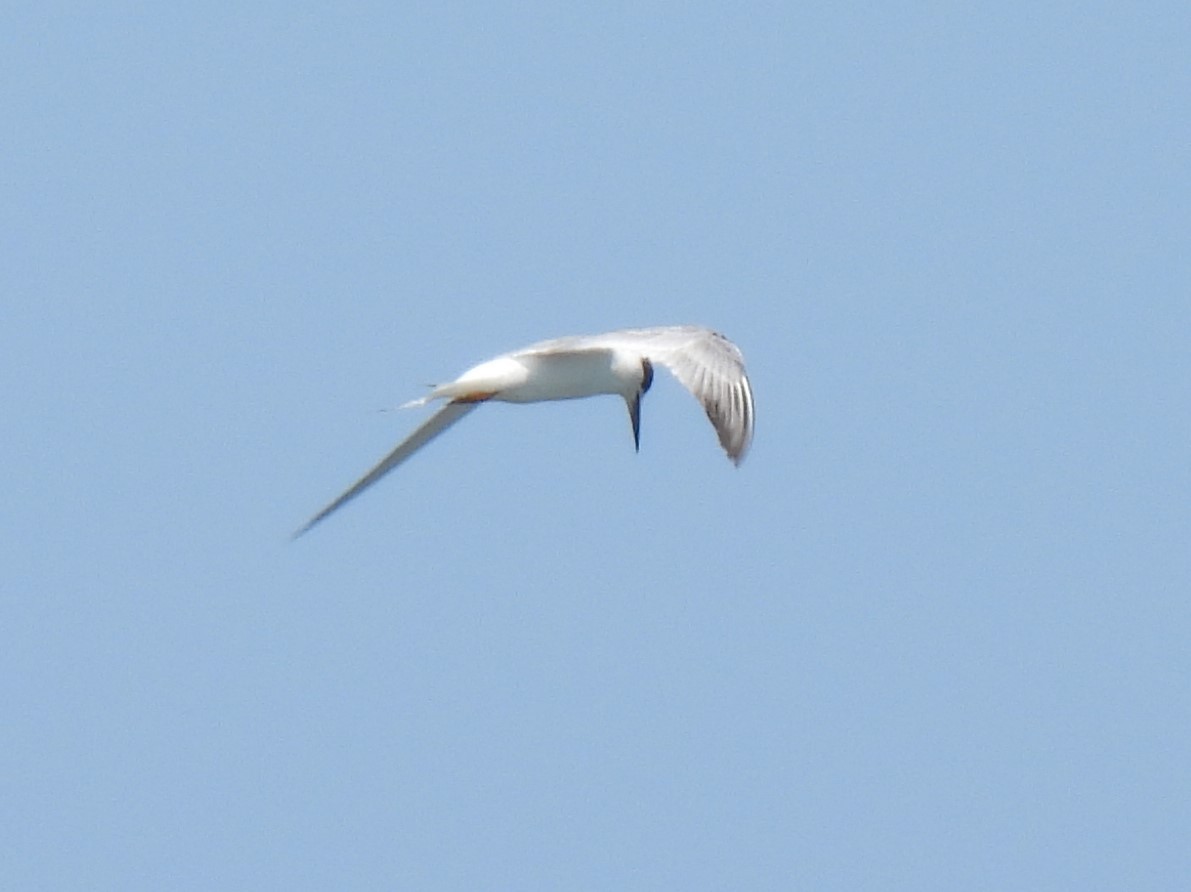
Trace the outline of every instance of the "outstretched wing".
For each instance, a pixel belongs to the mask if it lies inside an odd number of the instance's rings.
[[[741,351],[728,339],[711,330],[694,328],[658,329],[658,334],[644,345],[644,351],[651,361],[665,366],[700,401],[717,433],[720,444],[733,462],[738,465],[742,462],[752,441],[754,429],[754,401],[750,382],[747,376]]]
[[[436,412],[347,490],[324,508],[294,533],[292,538],[297,538],[376,482],[384,475],[403,462],[419,449],[477,407],[478,403],[466,402],[450,402]]]

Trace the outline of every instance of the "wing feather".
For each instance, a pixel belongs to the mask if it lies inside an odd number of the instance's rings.
[[[742,462],[751,444],[754,431],[754,406],[752,390],[740,350],[725,337],[711,330],[692,327],[682,327],[675,329],[664,329],[656,340],[656,346],[645,351],[650,360],[666,366],[675,376],[702,404],[722,447],[733,462],[738,465]]]
[[[354,498],[404,461],[479,405],[473,402],[449,402],[428,419],[347,490],[324,508],[293,534],[293,538],[299,537],[339,508]]]

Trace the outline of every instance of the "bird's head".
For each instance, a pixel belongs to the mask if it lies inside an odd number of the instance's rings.
[[[654,375],[652,363],[646,358],[642,357],[640,362],[641,368],[641,377],[639,386],[635,393],[625,395],[626,403],[628,407],[634,438],[635,448],[639,452],[640,428],[640,410],[642,397],[651,387]]]
[[[641,394],[648,392],[652,384],[654,375],[653,366],[651,362],[646,358],[642,358],[641,362],[642,370],[642,380],[639,392]]]

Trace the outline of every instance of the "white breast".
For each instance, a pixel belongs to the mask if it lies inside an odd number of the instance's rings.
[[[621,394],[635,390],[639,383],[640,366],[613,351],[593,350],[586,351],[528,355],[512,358],[524,367],[526,374],[523,381],[500,391],[493,399],[511,402],[530,402],[581,398],[599,394]]]

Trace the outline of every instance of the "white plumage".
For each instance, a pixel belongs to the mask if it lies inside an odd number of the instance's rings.
[[[728,457],[738,466],[749,449],[754,429],[753,395],[740,350],[730,340],[711,330],[695,326],[674,326],[617,331],[593,336],[574,336],[545,341],[502,355],[471,368],[454,381],[434,387],[428,395],[405,405],[416,406],[440,399],[448,402],[361,478],[295,533],[301,535],[382,477],[483,402],[490,400],[521,403],[579,398],[601,394],[620,394],[628,405],[635,443],[639,447],[640,402],[652,382],[654,363],[666,367],[701,402]]]

